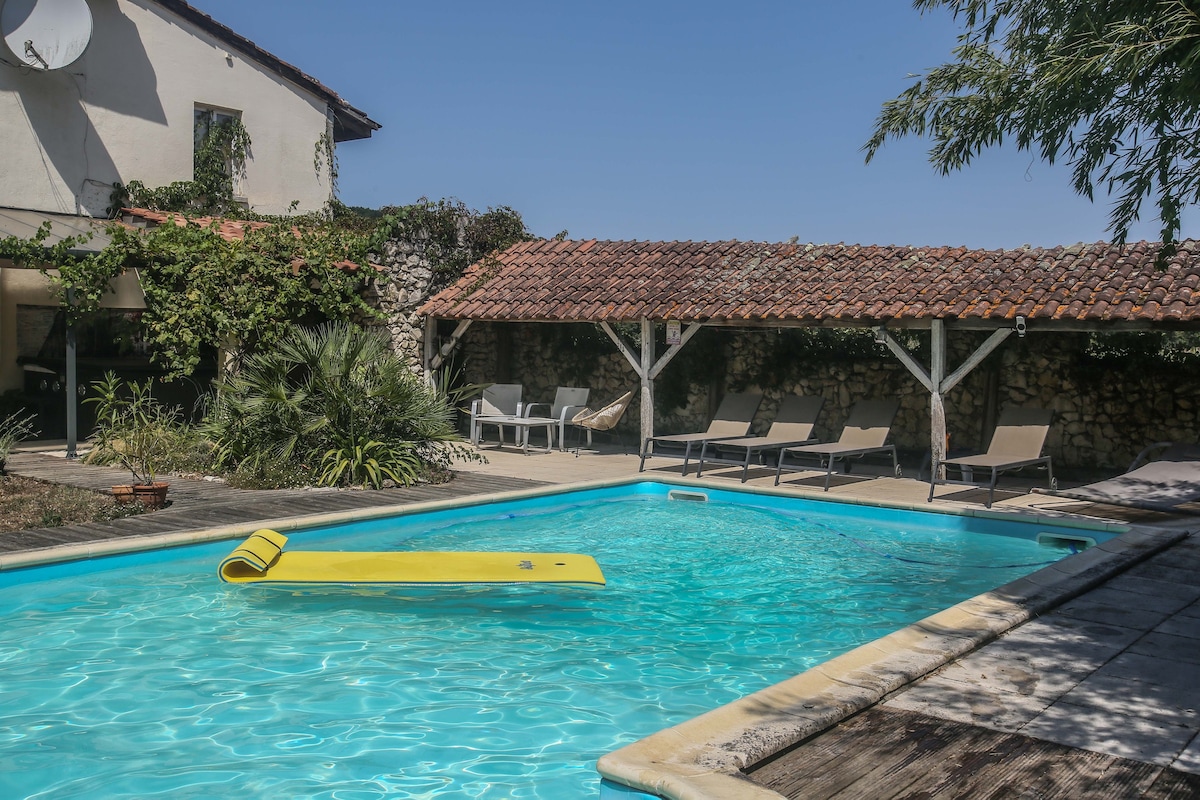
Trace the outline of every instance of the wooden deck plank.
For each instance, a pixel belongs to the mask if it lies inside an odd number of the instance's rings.
[[[0,552],[12,553],[75,543],[199,530],[222,525],[284,519],[306,515],[384,507],[398,507],[429,501],[457,499],[545,486],[539,481],[473,473],[457,473],[452,481],[441,484],[422,484],[378,490],[253,490],[232,488],[223,483],[171,476],[170,504],[164,509],[122,519],[6,533],[0,533]],[[10,473],[105,492],[113,485],[129,480],[124,470],[82,464],[58,457],[28,453],[12,453],[7,466]]]
[[[1200,777],[1154,765],[1081,750],[1017,734],[1001,732],[906,711],[875,706],[762,765],[746,770],[749,778],[787,797],[806,800],[835,797],[845,800],[856,798],[907,800],[914,798],[980,798],[986,800],[1017,800],[1021,798],[1169,798],[1198,796]]]

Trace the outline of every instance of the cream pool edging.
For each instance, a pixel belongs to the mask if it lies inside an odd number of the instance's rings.
[[[670,800],[778,800],[785,797],[750,780],[743,771],[829,728],[852,715],[875,704],[1018,625],[1082,593],[1186,537],[1188,530],[1132,525],[1094,524],[1038,514],[1032,520],[1059,526],[1124,530],[1121,535],[996,589],[977,596],[825,662],[798,675],[602,756],[597,765],[600,775],[616,783]],[[1030,520],[1031,515],[1000,512],[982,514],[970,508],[957,513]],[[865,503],[874,506],[903,507],[899,504]],[[930,510],[917,505],[905,505],[905,509]]]
[[[733,492],[816,500],[824,502],[918,511],[928,513],[1013,519],[1011,512],[963,507],[931,506],[927,504],[895,502],[832,495],[811,489],[791,487],[728,486],[715,481],[640,474],[565,484],[415,503],[403,503],[317,514],[275,518],[180,532],[132,536],[0,554],[0,572],[8,570],[234,539],[246,536],[260,528],[268,527],[282,531],[390,516],[406,515],[472,505],[487,505],[530,497],[647,482],[676,485],[693,489],[699,487]],[[1051,512],[1034,515],[1024,511],[1018,517],[1063,527],[1081,527],[1117,532],[1126,530],[1128,526],[1091,520],[1080,521],[1079,517]]]

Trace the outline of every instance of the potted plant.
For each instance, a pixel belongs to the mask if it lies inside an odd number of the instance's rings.
[[[93,382],[94,395],[83,402],[97,405],[97,423],[92,438],[93,449],[88,458],[92,462],[120,464],[131,473],[132,484],[112,486],[113,497],[119,502],[139,501],[148,509],[157,509],[165,505],[169,483],[157,480],[158,474],[171,455],[173,429],[177,421],[177,411],[166,407],[153,397],[151,379],[124,383],[110,371],[101,380]]]

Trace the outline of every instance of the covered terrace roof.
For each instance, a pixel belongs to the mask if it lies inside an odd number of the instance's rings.
[[[1200,242],[1184,241],[1164,270],[1155,266],[1158,243],[1138,242],[1121,246],[1105,243],[1007,250],[972,250],[967,248],[747,242],[664,242],[540,240],[519,243],[470,267],[459,281],[430,298],[419,311],[434,318],[487,321],[624,322],[650,319],[725,325],[773,326],[814,325],[928,327],[933,320],[952,321],[960,327],[992,328],[1012,325],[1016,317],[1053,324],[1054,329],[1106,327],[1194,326],[1200,323]]]

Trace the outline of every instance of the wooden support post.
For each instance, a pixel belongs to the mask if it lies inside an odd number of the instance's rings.
[[[931,469],[937,468],[939,478],[944,478],[944,469],[941,465],[946,456],[946,427],[944,396],[956,386],[1012,333],[1012,329],[1006,328],[997,330],[965,360],[959,368],[947,376],[947,340],[944,320],[934,320],[931,325],[931,364],[929,372],[898,342],[882,327],[878,332],[885,344],[918,381],[930,392],[931,448]]]
[[[472,322],[471,320],[461,320],[452,333],[446,344],[441,347],[433,357],[430,363],[430,372],[440,369],[445,360],[457,347],[462,337],[470,326]]]
[[[641,379],[641,407],[640,411],[641,425],[641,438],[643,442],[654,436],[654,379],[652,375],[655,359],[655,343],[654,339],[655,325],[653,321],[643,318],[641,322],[641,360],[638,372]]]
[[[946,425],[943,390],[946,367],[946,339],[944,322],[938,318],[931,322],[931,367],[929,376],[933,389],[930,396],[931,434],[931,470],[937,469],[938,479],[944,479],[945,475],[944,461],[946,457],[947,446],[946,437]]]
[[[641,319],[641,347],[640,354],[634,352],[631,346],[620,338],[607,322],[601,321],[599,324],[629,363],[641,381],[641,431],[642,441],[653,436],[654,426],[653,411],[654,381],[672,359],[703,326],[699,323],[691,323],[683,333],[679,344],[673,345],[660,357],[655,361],[655,323],[648,319]]]
[[[78,406],[79,402],[77,372],[77,334],[75,326],[67,314],[66,325],[66,342],[65,365],[66,431],[67,445],[66,458],[71,459],[78,458],[77,444],[78,436]],[[68,288],[68,299],[74,301],[73,289]]]

